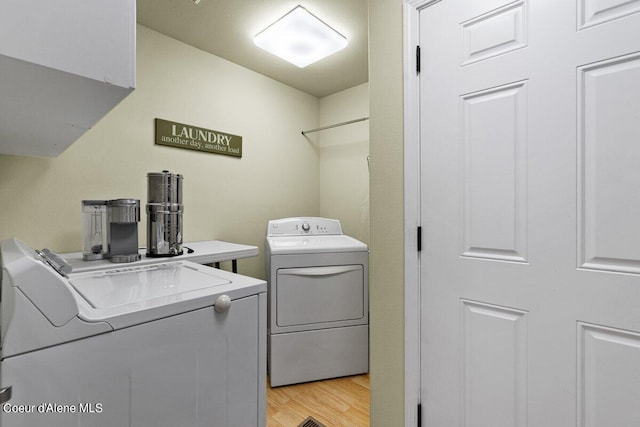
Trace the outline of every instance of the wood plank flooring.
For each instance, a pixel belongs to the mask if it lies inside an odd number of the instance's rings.
[[[311,416],[328,427],[369,427],[369,407],[370,395],[368,374],[272,388],[267,384],[267,427],[296,427],[308,417]]]

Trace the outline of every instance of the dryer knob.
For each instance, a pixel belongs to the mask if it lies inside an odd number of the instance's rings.
[[[220,295],[215,301],[215,303],[214,308],[216,312],[221,313],[225,312],[230,308],[231,304],[231,300],[229,296],[227,295]]]
[[[302,226],[302,228],[304,232],[308,232],[310,230],[310,226],[308,222],[304,222]]]

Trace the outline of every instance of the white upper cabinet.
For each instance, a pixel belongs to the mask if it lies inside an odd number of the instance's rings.
[[[0,0],[0,154],[7,154],[46,157],[54,157],[60,154],[135,89],[136,27],[136,0]]]

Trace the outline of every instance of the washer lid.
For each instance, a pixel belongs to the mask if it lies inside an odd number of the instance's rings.
[[[349,236],[343,235],[331,235],[327,236],[295,236],[267,237],[266,242],[271,254],[288,254],[311,253],[348,252],[367,251],[367,245]]]
[[[185,299],[180,295],[197,290],[228,284],[229,280],[205,272],[180,262],[170,262],[138,267],[128,267],[112,269],[72,276],[69,282],[78,293],[94,308],[100,309],[117,307],[129,305],[131,310],[142,309],[152,306],[156,306]]]

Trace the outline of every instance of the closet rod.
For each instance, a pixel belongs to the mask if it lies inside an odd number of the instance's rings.
[[[337,127],[350,124],[367,120],[369,120],[369,117],[364,117],[362,118],[356,119],[339,123],[322,127],[310,130],[305,131],[301,131],[302,135],[307,135],[305,134],[310,133],[328,129]]]

